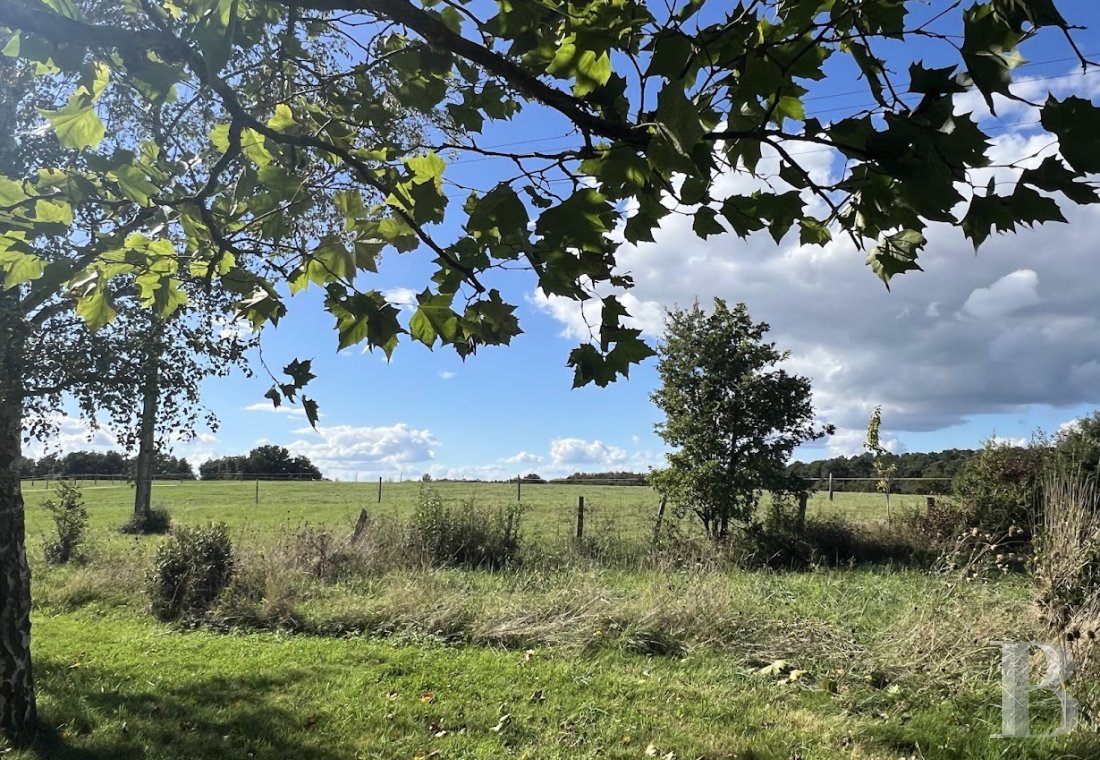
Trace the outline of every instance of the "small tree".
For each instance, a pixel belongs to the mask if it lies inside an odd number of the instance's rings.
[[[63,481],[58,485],[55,498],[46,499],[41,506],[49,512],[54,521],[57,534],[56,540],[48,541],[44,548],[46,559],[50,564],[62,564],[83,558],[83,547],[87,527],[88,515],[81,491],[74,483]]]
[[[892,523],[892,515],[890,498],[897,469],[897,462],[890,458],[890,452],[880,443],[881,406],[875,408],[869,421],[864,447],[873,457],[873,465],[875,473],[877,490],[885,495],[887,518],[887,524]]]
[[[668,456],[668,469],[654,474],[653,485],[680,513],[690,511],[699,517],[710,538],[724,539],[732,522],[750,523],[765,489],[777,495],[794,494],[803,488],[801,481],[790,476],[785,465],[796,446],[831,433],[833,427],[815,428],[810,381],[778,367],[789,355],[763,339],[770,327],[765,323],[753,323],[744,303],[729,309],[724,301],[715,298],[713,314],[705,314],[697,304],[689,311],[673,310],[667,313],[664,341],[658,350],[658,370],[663,386],[651,396],[667,418],[656,427],[663,439],[678,450]]]

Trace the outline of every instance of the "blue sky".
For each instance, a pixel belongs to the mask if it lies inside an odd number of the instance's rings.
[[[924,271],[903,276],[888,294],[864,263],[863,256],[840,242],[823,249],[800,248],[793,239],[778,246],[766,235],[743,241],[730,234],[698,242],[683,221],[673,217],[651,245],[622,248],[621,262],[639,284],[625,301],[650,339],[659,335],[662,307],[719,297],[746,302],[754,318],[771,323],[773,340],[793,353],[791,367],[813,378],[820,419],[838,425],[838,435],[798,453],[804,459],[858,452],[870,409],[882,404],[884,436],[896,450],[922,451],[977,446],[994,432],[1001,438],[1024,439],[1039,427],[1050,431],[1100,405],[1100,309],[1094,294],[1098,273],[1094,239],[1100,228],[1100,212],[1069,209],[1071,223],[990,241],[977,258],[958,230],[933,229]],[[264,356],[273,369],[295,358],[312,359],[317,376],[308,393],[322,405],[319,431],[310,430],[299,410],[273,410],[263,394],[271,382],[261,373],[251,380],[238,376],[206,383],[205,400],[221,419],[221,429],[176,449],[194,460],[242,452],[263,441],[280,444],[312,457],[329,477],[362,479],[440,476],[506,478],[532,471],[549,477],[581,470],[643,470],[660,464],[664,447],[653,428],[660,416],[648,398],[658,383],[652,359],[609,388],[572,390],[566,355],[584,335],[576,306],[538,297],[531,277],[516,273],[500,284],[507,297],[518,304],[523,333],[508,347],[485,349],[464,363],[449,352],[405,343],[391,360],[353,348],[336,353],[336,335],[314,289],[293,299],[289,318],[263,335]],[[1032,64],[1020,70],[1022,93],[1041,100],[1047,90],[1100,97],[1100,74],[1080,75],[1062,38],[1050,32],[1024,48]],[[567,125],[542,109],[530,108],[512,122],[485,129],[483,145],[519,144],[548,149],[570,144]],[[959,108],[983,114],[1005,156],[1036,145],[1035,112],[1018,103],[1006,104],[997,120],[977,98],[969,98]],[[849,95],[861,85],[839,68],[824,83],[810,83],[807,111],[827,121],[868,104],[868,95]],[[419,252],[386,258],[374,283],[397,303],[425,286],[431,256]],[[466,160],[449,167],[446,178],[464,184],[490,187],[507,167],[494,160]],[[110,446],[109,432],[87,441],[81,426],[71,419],[62,427],[62,448]],[[1093,3],[1060,3],[1071,21],[1100,29],[1100,9]],[[911,45],[891,50],[891,61],[902,71],[914,57],[937,65],[937,51]],[[822,150],[803,159],[824,177],[839,168],[833,155]],[[1100,57],[1100,31],[1078,32],[1081,48]],[[730,188],[747,181],[729,176]],[[456,190],[452,206],[465,196]]]

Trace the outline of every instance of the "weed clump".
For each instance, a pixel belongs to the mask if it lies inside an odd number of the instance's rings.
[[[408,527],[408,547],[422,555],[431,565],[477,569],[500,570],[517,562],[521,546],[519,530],[522,511],[518,505],[489,509],[476,507],[470,499],[457,507],[448,506],[434,489],[422,489],[419,495],[417,505]]]
[[[213,607],[233,575],[235,562],[232,543],[224,523],[205,527],[181,527],[158,547],[150,580],[151,609],[154,615],[162,621],[198,621]]]

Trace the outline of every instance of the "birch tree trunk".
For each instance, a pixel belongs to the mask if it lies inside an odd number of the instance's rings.
[[[36,721],[36,710],[30,647],[30,572],[26,557],[24,507],[19,476],[19,464],[22,452],[22,432],[24,401],[24,350],[27,332],[18,289],[4,290],[0,281],[0,731],[14,744],[24,744],[33,738]],[[0,55],[0,174],[18,175],[15,133],[16,108],[20,95],[15,80],[15,63]]]

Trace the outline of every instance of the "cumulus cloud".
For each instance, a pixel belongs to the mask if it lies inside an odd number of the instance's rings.
[[[389,427],[319,426],[316,430],[309,428],[295,430],[297,434],[310,436],[286,445],[293,454],[306,456],[326,474],[332,477],[342,477],[358,471],[399,470],[411,465],[429,462],[434,459],[439,442],[429,429],[417,430],[402,423]]]
[[[623,449],[608,445],[599,440],[589,441],[577,438],[561,438],[551,441],[550,453],[551,461],[556,465],[596,465],[607,466],[618,465],[625,461],[627,457],[626,453]]]
[[[444,380],[450,380],[456,377],[458,373],[451,371],[442,371],[439,373],[439,377]]]
[[[524,451],[522,451],[510,457],[501,459],[500,462],[508,464],[532,464],[541,462],[543,457]]]
[[[1039,303],[1040,299],[1038,292],[1039,278],[1035,271],[1028,269],[1022,269],[1004,276],[988,287],[974,289],[963,305],[963,311],[974,317],[981,319],[995,319],[1007,316],[1021,308]]]

